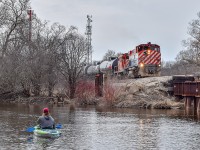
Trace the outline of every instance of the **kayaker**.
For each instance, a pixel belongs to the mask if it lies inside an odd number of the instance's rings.
[[[44,108],[43,111],[43,112],[42,116],[39,117],[37,121],[38,125],[39,123],[40,128],[45,129],[55,129],[55,124],[54,120],[51,116],[49,112],[49,109],[48,108]]]

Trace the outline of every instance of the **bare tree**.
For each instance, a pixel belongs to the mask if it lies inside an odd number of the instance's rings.
[[[114,50],[108,50],[103,57],[103,60],[109,60],[110,57],[116,57],[117,55]]]
[[[67,82],[69,89],[70,94],[69,95],[70,98],[74,98],[77,82],[79,79],[80,78],[83,67],[86,62],[87,49],[86,48],[86,42],[85,38],[76,32],[74,28],[71,28],[66,35],[63,43],[62,48],[59,49],[58,54],[60,63],[59,68],[64,77]]]
[[[30,83],[32,86],[32,90],[34,95],[40,95],[41,91],[46,89],[47,88],[49,96],[53,96],[53,90],[57,80],[56,73],[57,66],[56,53],[57,49],[62,46],[62,42],[64,39],[65,31],[65,27],[58,24],[59,23],[54,23],[49,29],[47,22],[42,22],[38,19],[37,18],[33,26],[33,35],[31,43],[31,45],[29,48],[29,52],[27,56],[28,59],[27,59],[29,71],[29,77]]]
[[[5,56],[5,55],[8,50],[9,42],[10,42],[17,38],[15,34],[16,29],[19,25],[25,23],[23,22],[26,15],[26,11],[28,7],[29,3],[29,0],[6,0],[1,2],[0,10],[2,11],[3,17],[1,14],[0,18],[2,19],[2,23],[0,27],[4,28],[3,29],[1,33],[1,36],[2,34],[3,38],[1,38],[1,58]]]
[[[29,29],[28,27],[29,23],[26,17],[29,6],[29,0],[2,0],[0,3],[0,72],[0,95],[4,92],[11,92],[22,91],[28,95],[33,93],[35,96],[39,96],[44,89],[47,91],[49,96],[53,96],[53,91],[58,79],[58,69],[64,77],[70,92],[70,98],[74,97],[77,82],[81,75],[83,65],[85,64],[87,51],[86,48],[86,41],[84,37],[78,33],[75,27],[71,27],[67,33],[65,27],[55,22],[51,27],[46,21],[42,21],[34,14],[32,22],[31,42],[29,38]]]
[[[51,27],[49,31],[50,32],[45,32],[47,33],[45,37],[46,37],[46,41],[47,45],[46,50],[47,48],[46,55],[46,64],[45,62],[46,68],[46,79],[48,90],[48,92],[49,96],[53,96],[53,91],[54,87],[57,82],[57,68],[59,63],[57,60],[57,56],[56,54],[57,50],[61,48],[63,43],[66,31],[65,27],[57,23],[54,23]]]
[[[163,63],[161,71],[161,75],[190,75],[195,73],[196,72],[200,72],[198,71],[200,68],[198,67],[194,64],[190,64],[190,63],[186,61],[182,61],[182,60],[180,61],[168,61],[164,63]]]
[[[7,91],[12,91],[17,89],[18,79],[20,73],[20,69],[19,65],[21,62],[20,55],[21,57],[21,51],[24,47],[25,44],[18,33],[18,29],[24,25],[24,20],[26,15],[26,11],[29,5],[29,0],[2,0],[0,3],[0,56],[0,88],[2,92]]]
[[[185,61],[191,64],[196,64],[194,65],[200,66],[200,11],[197,15],[197,19],[192,20],[189,24],[188,31],[188,35],[189,33],[190,38],[187,38],[189,39],[183,41],[183,45],[186,49],[181,51],[177,56],[176,59],[178,61],[183,60],[181,61]]]

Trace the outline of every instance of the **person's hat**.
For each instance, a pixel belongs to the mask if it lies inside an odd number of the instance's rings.
[[[44,108],[43,111],[43,113],[48,113],[49,111],[49,109],[48,108]]]

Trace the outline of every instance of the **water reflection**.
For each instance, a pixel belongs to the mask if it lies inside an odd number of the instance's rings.
[[[27,149],[36,149],[36,148],[40,150],[40,149],[44,150],[49,148],[47,147],[50,147],[56,139],[52,138],[43,138],[34,136],[30,136],[27,138],[27,142],[28,146]]]
[[[58,150],[59,149],[63,150],[68,149],[122,149],[198,149],[200,142],[199,138],[200,134],[200,126],[199,122],[200,118],[200,113],[191,109],[185,110],[155,110],[133,109],[116,109],[88,107],[83,107],[79,108],[72,105],[62,106],[48,105],[50,106],[32,105],[0,105],[0,124],[2,128],[0,130],[0,145],[1,149],[54,149]],[[49,107],[52,115],[55,119],[57,123],[61,123],[63,127],[61,130],[62,136],[57,139],[51,139],[37,138],[31,133],[25,133],[25,128],[35,125],[35,122],[40,115],[43,107]]]

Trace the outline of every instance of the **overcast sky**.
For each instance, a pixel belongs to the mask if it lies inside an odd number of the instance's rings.
[[[93,60],[102,60],[103,55],[107,52],[108,49],[124,53],[135,48],[137,45],[149,42],[157,44],[161,46],[162,58],[165,61],[174,60],[180,50],[185,49],[182,45],[182,40],[186,39],[189,37],[187,33],[188,23],[197,18],[197,14],[200,10],[200,0],[31,0],[31,4],[32,8],[39,18],[50,21],[50,23],[58,22],[67,27],[73,25],[77,27],[79,32],[83,34],[85,33],[87,20],[87,14],[92,15],[92,36],[93,56]]]

